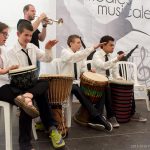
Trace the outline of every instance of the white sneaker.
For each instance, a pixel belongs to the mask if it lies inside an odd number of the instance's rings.
[[[112,117],[107,120],[112,124],[113,128],[118,128],[120,126],[116,119],[116,117]]]

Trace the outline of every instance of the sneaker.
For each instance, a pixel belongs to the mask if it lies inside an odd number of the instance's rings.
[[[44,126],[42,122],[37,122],[35,125],[35,129],[39,131],[44,131],[45,130]]]
[[[147,120],[147,118],[142,117],[140,113],[136,113],[133,115],[132,116],[130,120],[135,121],[142,122],[146,122]]]
[[[65,146],[65,143],[63,139],[62,138],[61,134],[59,133],[58,132],[55,128],[54,130],[52,130],[49,137],[51,138],[52,144],[54,148],[61,148]]]
[[[106,128],[104,129],[110,132],[113,130],[112,124],[106,120],[107,119],[103,116],[100,115],[95,118],[95,123],[97,123],[102,125]]]
[[[98,123],[92,122],[88,123],[89,126],[95,129],[100,130],[104,130],[105,129],[104,125]]]
[[[102,117],[101,120],[102,118],[102,123],[105,127],[106,130],[110,132],[113,130],[113,127],[111,123],[107,121],[105,117],[103,115]]]
[[[113,128],[118,128],[120,126],[116,119],[116,117],[112,117],[107,120],[112,124]]]

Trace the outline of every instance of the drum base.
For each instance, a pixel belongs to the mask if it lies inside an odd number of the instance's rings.
[[[52,112],[54,116],[55,121],[56,121],[58,126],[57,127],[58,132],[64,137],[66,137],[68,134],[68,127],[66,127],[66,120],[63,116],[62,113],[62,109],[60,108],[52,108]]]
[[[73,118],[75,122],[83,126],[88,126],[89,120],[90,120],[90,116],[87,110],[87,109],[82,106],[80,106],[79,110],[76,112]]]

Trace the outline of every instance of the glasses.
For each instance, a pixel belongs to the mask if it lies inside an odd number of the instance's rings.
[[[4,35],[2,36],[8,37],[10,35],[6,32],[0,32],[2,34]]]

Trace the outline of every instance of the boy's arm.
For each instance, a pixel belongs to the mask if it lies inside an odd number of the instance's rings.
[[[16,69],[20,66],[17,65],[13,65],[7,68],[3,69],[0,68],[0,74],[7,74],[9,71],[10,70]]]

